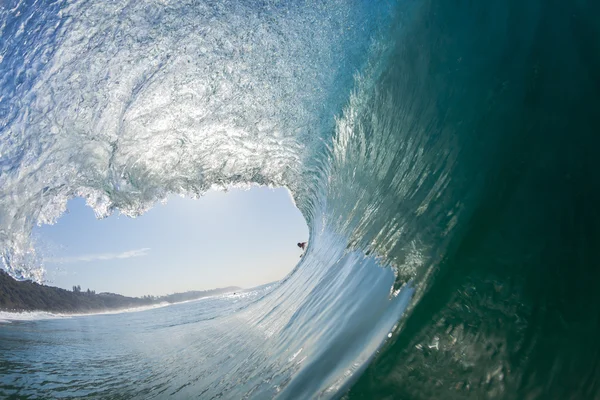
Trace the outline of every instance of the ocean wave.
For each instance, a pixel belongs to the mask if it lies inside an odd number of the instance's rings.
[[[168,306],[172,304],[179,304],[177,303],[169,303],[165,302],[159,304],[137,307],[126,308],[113,310],[85,313],[56,313],[39,311],[27,312],[14,312],[4,311],[0,312],[0,320],[9,321],[33,321],[51,319],[72,318],[77,317],[101,315],[109,315],[133,312],[137,312],[156,309]]]
[[[208,189],[252,185],[286,186],[309,224],[311,236],[308,254],[279,287],[237,316],[288,359],[295,353],[303,356],[275,391],[254,389],[245,394],[336,398],[353,385],[349,397],[451,398],[592,397],[597,392],[595,326],[592,318],[598,311],[594,280],[592,249],[598,238],[596,204],[599,195],[596,171],[598,84],[598,24],[591,19],[599,7],[588,2],[447,3],[431,0],[400,2],[245,2],[232,0],[101,4],[88,1],[42,3],[17,1],[1,10],[0,69],[0,250],[4,268],[17,278],[42,279],[44,270],[29,239],[32,225],[56,222],[71,197],[82,196],[101,218],[116,210],[136,216],[173,193],[197,198]],[[366,368],[386,339],[384,351]]]

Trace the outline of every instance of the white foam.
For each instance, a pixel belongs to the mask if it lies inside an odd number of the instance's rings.
[[[42,320],[56,318],[60,318],[59,315],[46,312],[36,311],[38,312],[0,312],[0,322],[6,323],[10,323],[12,321]]]
[[[109,315],[133,312],[140,312],[165,307],[173,304],[165,302],[153,305],[113,310],[99,312],[81,313],[53,313],[41,311],[25,312],[0,312],[0,323],[10,323],[10,321],[31,321],[38,320],[59,319],[90,316],[103,315]]]

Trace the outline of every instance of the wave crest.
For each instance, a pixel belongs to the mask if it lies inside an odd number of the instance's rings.
[[[117,208],[129,216],[139,215],[171,193],[195,197],[212,188],[251,183],[289,187],[303,213],[311,219],[316,187],[321,179],[322,157],[331,140],[335,116],[346,98],[354,71],[359,67],[377,22],[373,10],[351,8],[344,0],[324,5],[310,3],[282,5],[235,1],[130,3],[120,2],[110,5],[81,1],[55,4],[43,10],[20,3],[2,10],[2,37],[12,38],[2,42],[2,110],[0,124],[3,139],[0,143],[3,194],[0,198],[0,247],[5,268],[15,276],[37,278],[29,238],[32,224],[53,223],[64,212],[68,198],[82,196],[101,219]]]

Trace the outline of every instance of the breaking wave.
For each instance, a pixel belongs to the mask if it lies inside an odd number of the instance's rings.
[[[0,248],[4,268],[17,278],[42,280],[43,268],[29,239],[33,225],[56,222],[71,197],[82,196],[101,218],[117,209],[134,217],[173,193],[196,198],[209,189],[253,184],[288,187],[311,228],[311,245],[307,256],[277,290],[259,302],[265,319],[248,323],[269,325],[268,332],[285,336],[286,323],[303,330],[328,351],[315,354],[310,368],[322,369],[322,374],[295,373],[278,395],[338,396],[350,389],[350,398],[569,398],[593,397],[598,391],[597,375],[599,299],[589,275],[596,276],[594,246],[599,243],[597,162],[600,77],[600,29],[593,17],[600,11],[596,3],[538,1],[491,3],[420,1],[176,1],[113,2],[24,0],[7,2],[0,10]],[[326,339],[315,331],[327,329],[326,315],[339,315],[332,336]],[[362,345],[343,349],[332,338],[342,338]],[[367,366],[389,332],[394,332],[374,362]]]

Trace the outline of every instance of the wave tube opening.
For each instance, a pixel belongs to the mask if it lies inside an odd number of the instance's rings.
[[[44,282],[70,290],[72,286],[79,285],[101,292],[111,292],[129,296],[160,295],[171,293],[236,286],[248,288],[280,280],[298,263],[301,252],[295,243],[308,240],[308,230],[300,213],[293,204],[287,190],[253,187],[248,190],[210,191],[197,200],[172,197],[162,204],[157,204],[140,217],[132,219],[116,213],[102,220],[97,220],[92,210],[86,206],[82,198],[69,201],[67,213],[54,225],[35,228],[33,232],[36,254],[45,269]]]

